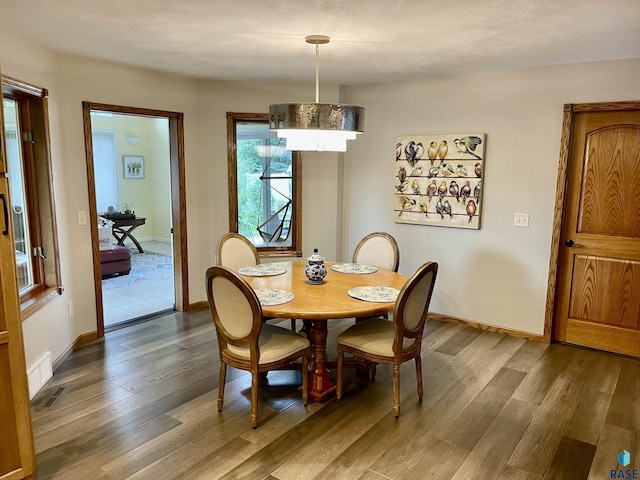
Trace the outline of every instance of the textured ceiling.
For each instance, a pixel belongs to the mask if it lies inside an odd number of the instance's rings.
[[[279,81],[314,81],[315,49],[304,41],[305,35],[321,34],[331,36],[331,43],[320,47],[320,66],[321,82],[347,85],[487,70],[494,70],[626,58],[640,58],[640,0],[234,0],[0,0],[0,28],[9,27],[54,50],[206,78]]]

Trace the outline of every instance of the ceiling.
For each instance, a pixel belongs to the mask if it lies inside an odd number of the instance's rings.
[[[640,58],[640,2],[632,0],[234,0],[0,0],[0,28],[9,27],[54,50],[193,76],[214,79],[274,81],[313,81],[315,74],[315,47],[304,42],[305,36],[315,34],[330,35],[331,43],[320,47],[320,80],[325,83],[349,85],[474,72],[615,59]]]

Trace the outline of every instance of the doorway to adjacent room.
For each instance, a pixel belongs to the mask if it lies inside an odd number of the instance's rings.
[[[90,200],[90,218],[94,220],[94,263],[99,334],[148,319],[175,309],[182,310],[188,305],[187,293],[184,281],[186,277],[186,244],[183,205],[184,190],[182,153],[182,115],[178,114],[122,107],[92,104],[85,102],[85,127],[87,146],[87,165]]]

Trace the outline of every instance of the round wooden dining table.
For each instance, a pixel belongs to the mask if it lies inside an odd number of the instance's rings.
[[[278,275],[266,276],[242,276],[254,290],[265,289],[287,290],[296,296],[289,302],[276,305],[262,305],[264,317],[310,320],[310,330],[308,334],[313,356],[312,368],[309,374],[309,396],[315,401],[323,401],[335,392],[336,387],[331,381],[329,372],[326,367],[327,320],[382,315],[394,309],[395,302],[375,302],[359,300],[350,296],[347,292],[355,287],[368,286],[379,286],[390,287],[401,290],[407,279],[404,275],[379,267],[376,272],[364,274],[339,273],[330,268],[341,262],[326,262],[327,274],[322,284],[308,284],[304,271],[307,262],[303,261],[269,263],[269,265],[285,268],[286,272]]]

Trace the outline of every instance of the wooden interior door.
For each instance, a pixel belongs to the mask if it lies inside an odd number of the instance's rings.
[[[566,200],[561,232],[554,320],[554,338],[559,341],[640,357],[640,103],[627,102],[620,104],[592,104],[574,112],[567,166]]]
[[[3,110],[0,105],[0,479],[4,480],[25,478],[34,472],[35,459],[25,361],[17,282],[14,238],[9,213],[11,207],[8,188],[8,181],[5,175],[5,155]]]

